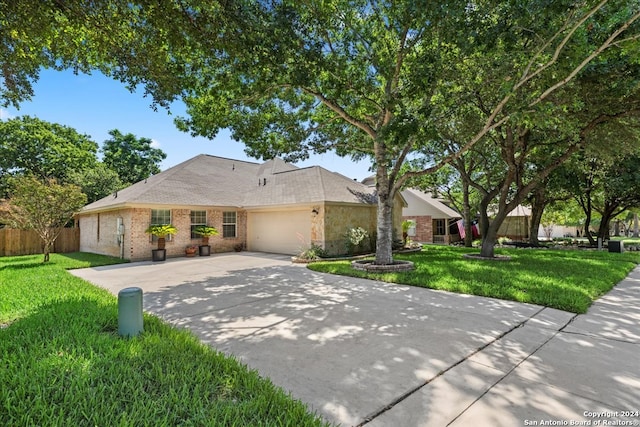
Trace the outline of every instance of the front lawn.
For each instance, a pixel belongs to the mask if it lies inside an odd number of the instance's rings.
[[[118,425],[127,426],[165,426],[188,425],[233,426],[316,426],[327,425],[320,418],[309,412],[306,406],[237,361],[202,344],[189,332],[175,329],[153,316],[145,314],[145,331],[137,338],[125,339],[117,335],[117,299],[108,292],[69,274],[65,269],[110,264],[121,260],[84,254],[52,254],[50,264],[41,264],[42,255],[0,258],[0,407],[0,426]]]
[[[512,256],[509,262],[465,259],[462,255],[466,253],[478,253],[478,249],[438,246],[426,246],[420,253],[396,255],[394,259],[409,260],[415,263],[416,269],[412,272],[375,274],[352,270],[349,261],[319,262],[308,265],[311,270],[342,275],[367,278],[395,283],[405,284],[455,292],[537,304],[577,313],[584,313],[593,301],[607,292],[630,272],[640,261],[640,252],[610,253],[604,251],[531,249],[497,249],[495,253]]]

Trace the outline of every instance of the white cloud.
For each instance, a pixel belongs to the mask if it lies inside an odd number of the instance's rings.
[[[160,142],[159,141],[155,139],[151,139],[151,147],[154,148],[160,148],[161,146]]]
[[[14,116],[10,114],[7,110],[0,108],[0,120],[9,120],[14,118]]]

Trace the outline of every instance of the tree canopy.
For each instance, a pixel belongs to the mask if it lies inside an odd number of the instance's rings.
[[[129,185],[145,179],[152,175],[161,172],[159,165],[166,158],[166,154],[160,149],[152,146],[152,140],[148,138],[138,138],[131,133],[123,134],[118,130],[114,129],[109,132],[111,139],[105,140],[101,150],[103,154],[103,163],[110,169],[116,172],[121,182]]]
[[[60,182],[67,182],[71,172],[84,170],[93,168],[97,161],[98,144],[91,140],[90,136],[78,133],[75,129],[58,124],[44,121],[34,117],[22,116],[16,118],[0,122],[0,186],[6,194],[7,179],[11,176],[28,174],[43,179],[54,178]]]
[[[86,195],[82,193],[79,187],[72,185],[62,185],[57,183],[55,179],[50,179],[43,181],[31,176],[24,176],[11,179],[12,188],[11,195],[7,210],[2,215],[2,220],[7,222],[11,227],[36,231],[43,242],[44,262],[49,261],[49,254],[53,244],[63,228],[84,205],[87,200]]]
[[[335,150],[338,154],[370,159],[375,170],[378,201],[377,264],[391,263],[393,197],[411,177],[432,173],[463,154],[478,141],[507,125],[513,128],[528,121],[551,117],[548,101],[560,89],[571,89],[571,82],[597,58],[619,52],[638,62],[638,20],[640,12],[637,2],[629,0],[592,2],[556,1],[403,2],[356,0],[285,2],[216,2],[189,0],[154,3],[142,1],[97,1],[88,5],[83,1],[40,2],[28,11],[23,2],[2,1],[2,6],[4,77],[3,99],[10,103],[29,96],[29,80],[37,77],[38,66],[101,70],[133,87],[140,84],[162,106],[180,96],[187,105],[188,116],[178,121],[180,129],[212,138],[223,128],[230,128],[233,137],[245,143],[250,156],[268,158],[281,155],[290,160],[307,157],[308,153]],[[473,116],[457,151],[448,152],[439,125],[450,117]],[[421,168],[406,172],[402,165],[409,159],[424,159]],[[552,109],[567,108],[576,98],[567,96],[552,103]]]
[[[109,168],[102,162],[97,162],[94,168],[71,172],[69,175],[69,182],[80,187],[83,193],[87,195],[87,202],[91,203],[125,187],[118,175],[115,171]]]

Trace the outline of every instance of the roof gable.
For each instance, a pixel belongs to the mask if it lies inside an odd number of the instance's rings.
[[[421,215],[430,215],[435,218],[461,218],[460,214],[443,203],[441,201],[422,191],[414,189],[406,189],[401,192],[409,204],[410,215],[414,215],[416,211],[422,212]]]
[[[273,159],[261,164],[207,155],[199,155],[169,169],[86,206],[82,212],[99,211],[137,205],[229,206],[238,207],[248,207],[267,206],[328,201],[352,203],[370,203],[374,189],[318,166],[306,168],[299,168],[280,159]]]

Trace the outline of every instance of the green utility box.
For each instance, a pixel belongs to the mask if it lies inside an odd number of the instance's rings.
[[[136,336],[143,331],[142,289],[138,287],[131,287],[120,290],[118,294],[118,335],[131,337]]]

